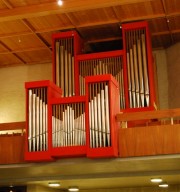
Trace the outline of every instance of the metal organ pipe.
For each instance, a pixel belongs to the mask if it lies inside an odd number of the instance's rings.
[[[46,151],[48,146],[48,136],[47,131],[48,133],[47,124],[47,92],[46,88],[33,88],[28,90],[28,114],[29,112],[28,121],[29,128],[28,131],[28,148],[29,152],[38,151]]]
[[[128,85],[128,89],[130,104],[130,108],[148,107],[149,105],[149,96],[150,98],[149,87],[148,68],[146,48],[146,31],[142,29],[137,29],[135,30],[128,30],[125,32],[126,44],[126,49],[127,67]]]
[[[101,83],[93,83],[89,84],[89,117],[90,137],[90,144],[91,148],[105,147],[109,147],[111,146],[110,129],[110,122],[109,117],[110,119],[109,112],[109,96],[108,85],[105,81]]]
[[[85,135],[85,110],[84,103],[73,103],[69,104],[54,104],[52,107],[52,127],[53,133],[52,131],[53,141],[53,147],[77,146],[79,146],[85,145],[85,140],[86,142]]]
[[[79,61],[79,81],[80,91],[80,95],[85,95],[85,77],[88,76],[100,75],[107,74],[111,74],[114,76],[118,83],[120,87],[120,108],[123,109],[125,108],[125,98],[124,93],[123,68],[122,58],[121,56],[117,56],[115,57],[110,57],[99,59],[91,59]]]
[[[55,81],[56,85],[61,87],[63,91],[63,97],[67,97],[75,95],[74,73],[74,62],[73,43],[73,38],[62,38],[64,39],[57,40],[55,43],[55,50],[56,48],[55,55],[55,63],[56,61],[55,67],[56,69],[55,78],[56,76]]]

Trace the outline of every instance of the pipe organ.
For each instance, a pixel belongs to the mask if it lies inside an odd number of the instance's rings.
[[[82,54],[83,46],[83,41],[75,31],[71,31],[59,33],[52,36],[53,63],[52,67],[53,75],[53,83],[49,81],[29,82],[25,84],[26,90],[26,119],[27,123],[26,140],[25,160],[30,161],[42,161],[53,160],[60,157],[77,156],[86,156],[91,158],[110,157],[114,157],[118,156],[118,125],[114,118],[120,110],[126,112],[130,111],[153,110],[155,105],[155,98],[153,68],[152,52],[150,42],[150,37],[147,22],[138,22],[136,23],[122,24],[123,44],[123,50],[86,54]]]
[[[85,78],[86,94],[86,104],[87,124],[87,145],[88,147],[87,152],[87,156],[92,158],[103,157],[107,157],[118,156],[117,138],[118,130],[118,125],[114,118],[113,118],[115,114],[119,113],[119,90],[117,81],[110,75],[109,74],[105,75],[88,76]]]
[[[53,157],[72,156],[74,155],[79,156],[85,156],[86,154],[86,135],[85,114],[85,97],[83,96],[74,96],[73,98],[71,97],[56,99],[52,99],[51,102],[51,110],[52,118],[51,116],[52,132],[52,147],[51,154]]]
[[[75,74],[77,70],[76,63],[75,59],[77,54],[80,54],[82,49],[82,41],[79,36],[75,31],[67,31],[69,32],[65,32],[53,35],[53,75],[54,83],[62,89],[62,97],[69,97],[77,95],[77,92],[75,82]]]
[[[123,52],[121,51],[112,51],[108,52],[97,53],[78,55],[77,58],[79,69],[79,89],[80,95],[85,95],[85,77],[88,76],[111,74],[113,75],[113,76],[117,81],[119,85],[119,92],[120,96],[119,98],[120,102],[120,106],[118,106],[122,109],[125,109],[125,104],[124,87],[124,83],[123,64]]]
[[[148,111],[154,109],[155,103],[154,79],[153,70],[153,66],[152,51],[150,43],[150,38],[148,26],[146,22],[139,22],[135,23],[126,24],[122,25],[123,34],[124,58],[124,66],[126,73],[125,81],[126,101],[126,107],[131,109],[136,108],[138,109],[147,108]]]
[[[48,137],[48,133],[47,126],[48,128],[47,121],[48,123],[47,117],[48,119],[47,110],[47,89],[46,87],[43,87],[39,88],[32,88],[28,89],[28,95],[29,109],[29,113],[28,120],[29,124],[28,141],[29,151],[47,151],[48,148],[47,143]]]
[[[89,98],[88,105],[89,111],[89,119],[90,139],[90,147],[93,148],[111,146],[110,133],[109,111],[109,96],[108,91],[109,93],[108,87],[108,83],[106,82],[102,82],[104,83],[93,83],[88,86]]]
[[[44,160],[48,161],[53,159],[52,158],[49,151],[50,151],[51,145],[51,136],[49,133],[50,129],[49,124],[49,120],[50,108],[49,103],[51,98],[61,97],[62,93],[62,90],[53,83],[48,80],[43,81],[25,82],[26,94],[26,141],[25,156],[25,160],[30,161],[39,161]]]

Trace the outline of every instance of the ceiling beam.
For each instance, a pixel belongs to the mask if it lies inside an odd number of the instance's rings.
[[[106,0],[96,0],[86,1],[78,0],[74,0],[64,1],[63,6],[59,7],[56,2],[50,3],[39,4],[12,8],[8,6],[11,4],[7,4],[7,0],[4,0],[4,3],[11,9],[7,10],[8,9],[1,10],[0,15],[0,22],[27,18],[33,17],[46,16],[44,15],[56,14],[65,13],[84,10],[93,9],[116,6],[120,5],[129,4],[139,3],[141,2],[154,1],[152,0],[110,0],[112,1]]]
[[[21,63],[25,64],[26,62],[15,53],[11,53],[17,58],[18,58],[18,59]],[[5,44],[4,43],[0,41],[0,43],[3,47],[7,49],[10,54],[12,50]]]
[[[100,25],[106,25],[125,23],[131,21],[148,20],[150,20],[164,18],[168,17],[168,19],[171,19],[171,17],[180,16],[180,12],[176,13],[172,13],[166,16],[165,14],[158,14],[145,16],[139,17],[129,18],[121,20],[121,22],[117,19],[110,20],[106,21],[101,21],[91,23],[91,22],[81,25],[77,25],[76,27],[78,28],[93,27]],[[74,29],[75,27],[76,26],[70,25],[68,26],[62,26],[64,27],[59,26],[55,27],[47,28],[40,30],[33,30],[28,27],[31,30],[28,32],[26,32],[12,33],[0,35],[0,39],[5,38],[18,36],[34,34],[43,33],[49,33],[49,32],[65,30]],[[178,33],[179,31],[174,32],[172,29],[172,33]],[[27,27],[27,22],[26,24],[24,23]]]
[[[14,8],[13,7],[11,3],[7,0],[2,0],[3,3],[10,9]]]
[[[47,47],[36,47],[23,49],[13,50],[11,50],[0,52],[0,54],[3,54],[1,55],[6,54],[18,53],[27,52],[35,51],[44,50],[51,50],[51,49],[50,45],[47,49]]]
[[[34,28],[26,19],[22,19],[23,24],[27,26],[34,35],[50,50],[51,53],[51,49],[49,47],[48,43],[42,38],[40,34],[35,33],[35,29]]]
[[[169,23],[169,19],[167,17],[167,8],[164,0],[161,0],[163,9],[166,16],[166,19],[167,23],[166,21],[168,29],[170,33],[172,43],[174,43],[174,40],[171,30]]]
[[[47,49],[52,49],[52,47],[50,46],[48,47],[38,47],[23,49],[13,50],[13,51],[11,50],[0,52],[0,54],[3,54],[18,53],[22,52],[35,51]],[[107,41],[120,40],[123,38],[121,37],[114,37],[112,38],[93,39],[90,39],[86,41],[86,45],[87,44],[102,42]],[[157,32],[150,34],[153,36],[151,37],[163,35],[168,35],[169,33],[169,31],[163,31],[159,32]],[[180,29],[176,29],[178,30],[172,30],[171,33],[174,34],[180,33]],[[13,37],[13,34],[12,35]]]

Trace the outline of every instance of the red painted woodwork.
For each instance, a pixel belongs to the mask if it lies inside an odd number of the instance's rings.
[[[118,123],[115,118],[116,114],[119,113],[119,89],[117,81],[112,77],[114,76],[107,74],[109,75],[101,75],[93,76],[89,76],[85,78],[86,88],[86,119],[87,135],[86,140],[87,138],[87,157],[92,158],[96,158],[113,157],[117,157],[118,155]],[[109,147],[105,147],[91,148],[90,143],[90,136],[89,117],[89,92],[88,88],[89,84],[94,83],[100,83],[102,82],[108,82],[109,92],[109,112],[110,126],[110,130],[111,146]]]
[[[77,55],[77,60],[80,61],[95,59],[100,59],[110,57],[123,56],[123,50],[116,50],[114,51],[102,52],[94,53]]]
[[[56,41],[62,39],[67,39],[73,37],[73,41],[74,63],[74,75],[75,91],[75,95],[79,95],[79,88],[78,77],[75,75],[78,74],[79,69],[78,68],[77,59],[76,59],[78,54],[82,54],[83,48],[83,42],[78,33],[77,32],[72,30],[73,31],[69,31],[57,33],[52,35],[52,63],[53,61],[52,69],[53,75],[53,81],[55,84],[56,80],[56,68],[55,53],[56,55],[55,45]]]
[[[121,97],[119,90],[123,89],[123,100],[125,100],[125,106],[122,111],[125,113],[143,111],[154,110],[155,106],[156,99],[154,81],[154,76],[152,52],[150,35],[148,26],[148,22],[138,22],[134,23],[122,24],[123,36],[123,50],[119,50],[106,52],[86,54],[82,54],[83,43],[80,37],[76,31],[70,31],[57,33],[52,35],[52,59],[53,63],[52,67],[53,75],[53,83],[49,81],[43,81],[29,82],[25,84],[26,90],[26,129],[25,156],[25,160],[30,161],[39,161],[52,160],[56,158],[71,156],[86,156],[91,158],[112,157],[118,157],[118,123],[115,119],[115,116],[119,113],[120,109],[120,103]],[[146,42],[146,47],[148,75],[150,101],[148,107],[130,108],[130,104],[128,92],[128,77],[127,75],[128,71],[127,67],[126,48],[126,38],[125,34],[127,31],[136,30],[142,29],[145,30]],[[77,103],[81,102],[85,103],[85,107],[86,131],[86,145],[82,146],[53,147],[52,142],[52,106],[56,105]],[[110,133],[111,143],[110,147],[96,147],[92,148],[90,145],[90,138],[89,115],[89,94],[88,85],[95,83],[100,83],[102,82],[107,82],[109,90],[109,107]],[[48,122],[48,151],[42,151],[28,152],[28,90],[32,88],[38,88],[41,87],[47,87]],[[75,96],[62,98],[61,96],[62,92],[60,88],[54,84],[56,81],[56,42],[60,40],[68,39],[73,38],[72,56],[74,57],[74,78]],[[80,75],[79,64],[80,61],[85,61],[93,59],[100,59],[107,58],[110,57],[121,57],[123,61],[123,82],[119,85],[113,76],[109,74],[101,75],[89,76],[85,77],[85,96],[80,96],[80,83],[79,79]],[[117,68],[113,69],[117,71]],[[82,77],[86,76],[86,74]]]
[[[36,151],[30,152],[28,148],[28,141],[29,125],[28,127],[29,121],[29,104],[28,97],[29,99],[28,91],[29,89],[38,88],[46,88],[47,90],[47,96],[46,94],[47,100],[48,110],[48,114],[50,113],[50,109],[49,104],[51,98],[57,98],[61,97],[62,91],[62,90],[49,80],[45,80],[41,81],[25,82],[26,96],[26,125],[25,144],[25,160],[28,161],[52,161],[53,159],[51,156],[50,151],[52,139],[50,134],[48,133],[48,141],[47,146],[48,144],[48,149],[44,151]],[[49,115],[48,115],[48,130],[50,126],[49,118]],[[49,130],[47,131],[49,132]]]

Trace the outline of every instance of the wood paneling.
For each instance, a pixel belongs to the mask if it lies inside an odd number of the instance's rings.
[[[72,13],[67,13],[67,15],[70,20],[74,25],[74,26],[78,27],[89,26],[94,24],[92,23],[100,23],[104,22],[109,23],[108,21],[113,22],[118,22],[118,20],[115,13],[114,14],[113,8],[109,7],[107,8],[101,8],[92,10],[80,11]]]
[[[7,130],[12,130],[23,129],[21,130],[25,129],[25,122],[23,121],[24,122],[19,122],[5,123],[0,123],[0,131]]]
[[[0,135],[0,164],[9,164],[20,163],[24,162],[24,138],[25,137],[18,134],[16,135]]]
[[[180,153],[180,125],[178,124],[176,125],[170,125],[142,127],[134,128],[120,129],[119,134],[119,149],[120,157],[124,157],[143,156],[155,155],[172,154],[176,154]]]
[[[45,32],[41,33],[41,36],[50,46],[52,42],[52,35],[58,33],[58,31],[54,30],[56,31],[49,32]]]
[[[2,43],[6,45],[7,44],[9,49],[14,50],[20,50],[30,48],[39,47],[41,49],[43,47],[45,47],[43,43],[38,39],[36,35],[32,34],[31,35],[27,35],[19,37],[20,36],[11,37],[7,38],[3,38],[1,41]]]
[[[28,51],[24,52],[17,53],[18,56],[22,58],[25,62],[30,64],[33,63],[35,64],[40,63],[51,63],[51,58],[50,60],[51,54],[51,53],[46,47],[45,49],[37,50]]]
[[[164,0],[167,13],[170,14],[172,14],[174,12],[179,12],[180,10],[180,4],[179,0]]]
[[[7,37],[9,34],[9,36],[14,35],[18,35],[20,33],[30,32],[28,28],[19,20],[15,21],[12,21],[2,22],[0,26],[0,37]]]
[[[135,4],[127,5],[123,5],[117,6],[114,8],[118,17],[121,21],[125,21],[125,20],[130,18],[134,18],[134,20],[142,18],[144,16],[148,16],[148,15],[152,17],[153,14],[154,16],[164,14],[163,8],[162,8],[161,4],[161,0],[155,0],[157,1],[140,2]]]
[[[58,15],[42,16],[34,18],[31,18],[27,19],[29,23],[33,26],[36,32],[43,31],[51,31],[55,29],[55,28],[57,29],[72,28],[74,27],[69,19],[66,15],[67,14],[56,14]]]
[[[10,53],[11,54],[7,54],[3,55],[5,54],[0,55],[0,66],[6,67],[7,66],[12,66],[13,64],[13,66],[25,64],[23,62],[14,55]]]
[[[116,45],[122,37],[122,33],[116,30],[122,23],[139,21],[145,20],[149,21],[153,38],[152,39],[153,48],[166,48],[174,44],[179,41],[180,28],[179,24],[180,8],[180,0],[110,0],[90,0],[92,1],[72,0],[64,1],[63,6],[59,7],[55,0],[38,0],[30,1],[4,0],[0,2],[0,19],[1,23],[0,28],[0,42],[2,42],[5,48],[14,53],[19,52],[31,52],[32,48],[42,55],[44,54],[42,48],[45,47],[50,48],[52,45],[52,40],[48,38],[48,40],[43,38],[45,32],[50,33],[73,29],[80,33],[81,36],[85,38],[86,43],[85,52],[89,52],[90,48],[95,53],[99,48],[107,46],[106,51],[115,50],[117,46]],[[6,57],[6,63],[1,56],[2,52],[0,47],[0,67],[16,65],[31,64],[32,62],[32,58],[23,60],[23,54],[18,56],[15,54],[10,59],[6,56],[2,55],[2,57]],[[48,55],[48,61],[52,60],[52,55]],[[93,40],[93,47],[96,42],[97,46],[94,50],[92,46],[92,42]],[[42,63],[39,56],[37,63]],[[169,19],[169,24],[165,21]],[[17,62],[17,60],[21,60],[23,62]],[[100,45],[100,41],[104,43]],[[112,41],[112,45],[108,43]]]
[[[118,121],[132,121],[139,120],[154,119],[171,118],[176,117],[180,117],[180,108],[176,108],[178,109],[171,109],[161,110],[151,111],[135,112],[130,112],[126,113],[128,112],[117,114],[116,118],[117,120]]]
[[[149,22],[149,26],[151,30],[151,33],[154,34],[165,31],[168,31],[167,20],[164,18],[158,18],[156,19],[150,20]]]
[[[7,131],[7,132],[11,130],[22,130],[22,134],[18,133],[14,134],[6,134],[0,135],[0,164],[7,164],[20,163],[24,162],[24,147],[25,139],[23,134],[25,127],[25,123],[24,121],[22,122],[3,123],[0,124],[0,131],[8,130]]]

